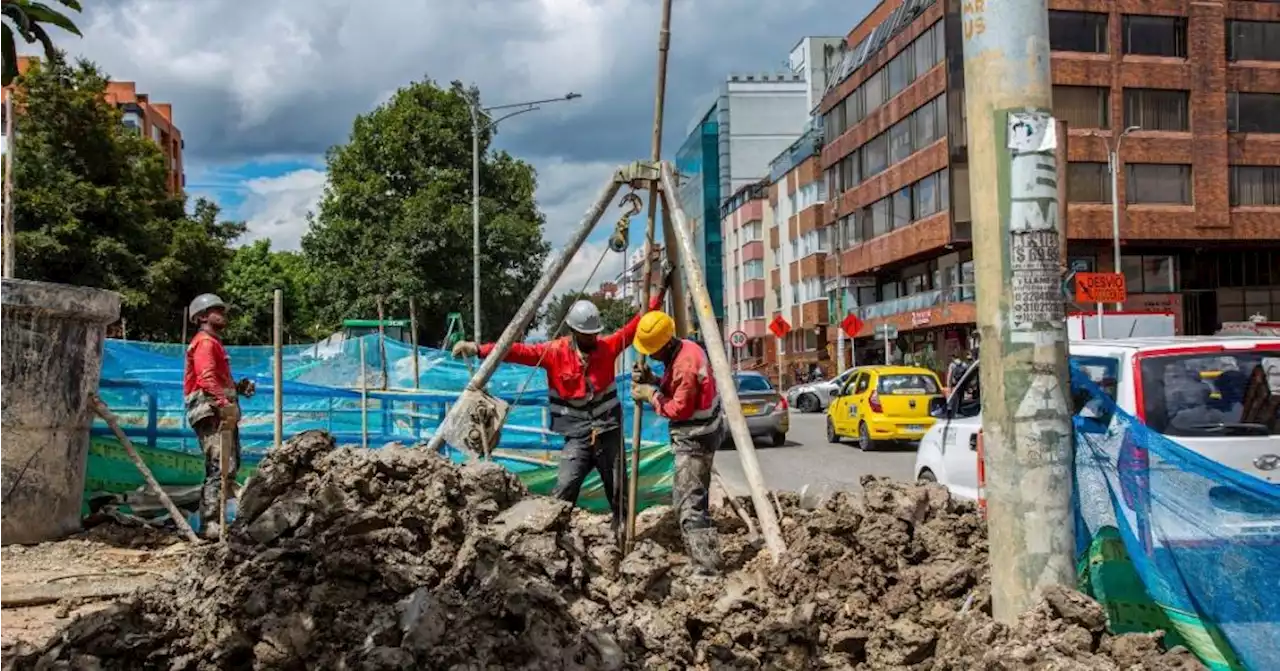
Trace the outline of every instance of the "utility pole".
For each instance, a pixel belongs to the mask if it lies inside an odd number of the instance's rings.
[[[1113,271],[1122,274],[1120,236],[1119,181],[1120,161],[1120,150],[1125,136],[1134,131],[1141,130],[1141,126],[1129,126],[1120,133],[1109,153],[1109,166],[1111,174],[1112,227],[1113,239]],[[1103,328],[1101,322],[1102,307],[1099,303],[1099,329]],[[1123,310],[1123,304],[1119,303],[1114,305],[1117,311]],[[1102,335],[1100,329],[1099,338]]]
[[[979,329],[982,347],[983,420],[990,545],[1002,550],[991,554],[993,614],[997,620],[1009,624],[1034,603],[1041,586],[1074,585],[1076,577],[1072,502],[1073,478],[1072,427],[1067,399],[1067,342],[1059,260],[1060,223],[1057,181],[1056,126],[1052,117],[1049,34],[1046,0],[1021,2],[966,3],[962,9],[964,58]]]
[[[843,193],[838,193],[833,197],[836,235],[833,244],[835,248],[836,274],[837,308],[835,318],[837,337],[837,360],[836,375],[842,374],[845,369],[845,334],[841,323],[845,316],[843,276],[842,269],[842,254],[844,247],[844,227],[841,222],[840,207]]]
[[[16,230],[14,219],[13,190],[14,177],[13,173],[15,146],[16,110],[13,104],[13,93],[11,89],[6,97],[4,104],[5,119],[4,126],[5,140],[3,192],[3,223],[0,228],[3,232],[3,260],[0,264],[0,274],[4,278],[15,278]]]

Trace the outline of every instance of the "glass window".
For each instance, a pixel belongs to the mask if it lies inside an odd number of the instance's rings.
[[[763,260],[753,260],[742,263],[743,277],[745,280],[762,279],[765,275]]]
[[[1147,55],[1187,58],[1187,21],[1185,17],[1137,15],[1124,15],[1122,30],[1124,54]]]
[[[1125,122],[1127,126],[1136,126],[1144,130],[1173,131],[1189,131],[1189,92],[1184,90],[1146,89],[1124,89]]]
[[[912,194],[910,186],[899,190],[892,195],[892,228],[897,229],[905,226],[911,223],[913,219],[912,212]]]
[[[746,319],[758,319],[764,317],[765,310],[763,297],[758,299],[749,299],[745,301],[745,305],[744,314]]]
[[[1226,30],[1228,60],[1232,61],[1243,60],[1272,61],[1280,61],[1280,22],[1228,20]]]
[[[871,237],[877,237],[885,234],[892,230],[892,225],[890,215],[890,198],[882,198],[871,205]]]
[[[939,21],[932,26],[932,30],[935,42],[935,62],[941,62],[945,56],[945,40],[943,27],[944,21]]]
[[[1237,132],[1280,133],[1280,94],[1241,92],[1228,91],[1227,97],[1228,131]]]
[[[736,374],[734,377],[738,392],[751,392],[772,391],[773,387],[767,378],[759,374]]]
[[[1109,89],[1102,87],[1080,86],[1054,86],[1052,91],[1053,99],[1053,114],[1067,123],[1070,128],[1092,128],[1105,129],[1109,128]]]
[[[1108,14],[1102,13],[1049,10],[1049,32],[1051,49],[1057,51],[1068,51],[1094,53],[1107,53]]]
[[[1280,167],[1270,166],[1230,166],[1230,205],[1235,206],[1251,206],[1280,205]]]
[[[938,192],[938,179],[941,173],[935,173],[924,178],[915,184],[914,188],[915,206],[915,213],[917,218],[923,218],[931,215],[939,211]]]
[[[888,73],[887,77],[888,89],[887,96],[891,98],[903,90],[913,81],[915,76],[914,49],[905,49],[892,59],[887,66]]]
[[[912,121],[909,117],[900,121],[891,127],[889,134],[890,156],[890,163],[896,163],[905,159],[912,153],[912,144],[911,131]]]
[[[940,390],[936,379],[932,375],[916,374],[894,374],[890,375],[882,375],[879,379],[878,389],[879,393],[889,395],[908,395],[939,394]]]
[[[882,173],[889,165],[889,133],[881,133],[862,146],[862,175],[863,179]]]
[[[1130,204],[1192,204],[1191,165],[1161,164],[1127,164],[1126,181],[1126,199]]]
[[[944,169],[938,173],[939,177],[938,183],[939,189],[939,210],[947,210],[950,206],[949,194],[950,190],[950,178],[949,169]]]
[[[914,57],[918,72],[921,74],[928,71],[936,62],[936,48],[932,28],[921,35],[913,42]]]
[[[912,148],[917,151],[927,146],[940,137],[937,121],[940,98],[936,98],[916,110],[911,117],[913,125],[912,134]]]
[[[1272,351],[1240,348],[1227,351],[1140,358],[1140,375],[1144,404],[1144,423],[1167,436],[1221,437],[1230,445],[1231,437],[1280,435],[1280,409],[1272,404],[1247,402],[1250,396],[1266,397],[1266,387],[1274,388],[1274,381],[1280,373],[1280,362]]]
[[[763,240],[763,223],[760,221],[754,221],[747,224],[742,227],[742,237],[746,242]]]
[[[849,127],[865,118],[865,91],[860,85],[845,101],[846,107],[846,122]]]
[[[1095,203],[1111,203],[1111,177],[1108,164],[1100,162],[1069,162],[1068,167],[1068,202]]]
[[[870,77],[860,88],[863,88],[865,98],[864,115],[873,111],[879,107],[885,101],[884,76],[884,69],[882,68]]]

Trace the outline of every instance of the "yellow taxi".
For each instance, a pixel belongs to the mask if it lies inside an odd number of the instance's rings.
[[[902,441],[919,441],[936,420],[930,413],[931,398],[942,396],[941,384],[936,374],[927,369],[913,366],[872,366],[858,369],[835,394],[827,410],[826,429],[829,442],[838,443],[847,438],[856,438],[861,449],[870,450],[883,443]]]

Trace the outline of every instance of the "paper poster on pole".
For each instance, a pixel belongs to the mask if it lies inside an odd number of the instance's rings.
[[[1043,324],[1062,325],[1065,319],[1061,280],[1056,159],[1052,151],[1056,146],[1055,125],[1051,116],[1042,112],[1009,114],[1010,184],[1009,255],[1012,278],[1009,314],[1011,336],[1014,341],[1033,340]]]

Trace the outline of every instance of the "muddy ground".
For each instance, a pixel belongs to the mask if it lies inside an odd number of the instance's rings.
[[[945,491],[866,478],[860,495],[840,494],[801,506],[797,496],[780,496],[788,554],[776,567],[739,519],[717,509],[727,573],[716,580],[692,575],[669,510],[646,511],[637,548],[624,558],[614,545],[606,520],[574,510],[560,501],[528,495],[517,479],[493,463],[459,467],[423,450],[389,447],[378,450],[335,449],[326,435],[314,431],[297,437],[271,455],[244,492],[228,545],[199,547],[173,577],[110,607],[79,618],[42,649],[7,658],[6,669],[835,669],[1148,671],[1203,668],[1185,651],[1162,653],[1154,636],[1108,636],[1102,607],[1069,590],[1049,591],[1041,604],[1012,628],[991,621],[984,527],[971,505],[951,501]]]

